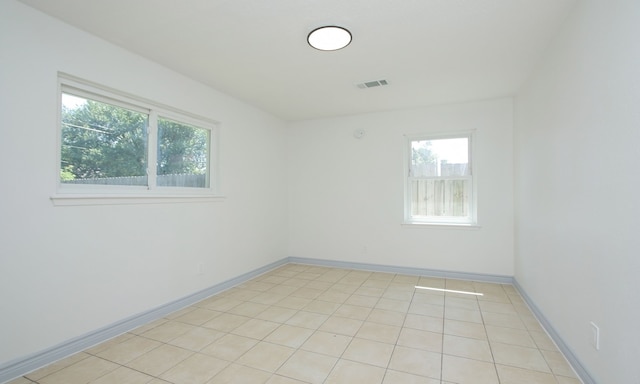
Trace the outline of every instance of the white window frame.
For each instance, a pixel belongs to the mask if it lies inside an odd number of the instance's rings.
[[[473,131],[465,131],[463,132],[441,133],[427,133],[404,135],[404,142],[403,161],[404,167],[403,171],[404,185],[404,225],[413,226],[441,226],[478,228],[477,209],[477,165],[475,159],[475,139],[476,133]],[[470,175],[462,177],[455,177],[455,179],[467,178],[471,185],[469,193],[468,209],[469,215],[465,217],[425,216],[416,216],[412,215],[411,195],[411,182],[413,178],[411,174],[412,148],[412,142],[416,141],[448,139],[454,139],[456,138],[467,138],[469,144],[468,148],[469,154],[469,165]]]
[[[88,205],[187,202],[216,201],[222,199],[219,188],[219,152],[218,148],[219,138],[219,122],[125,93],[65,74],[59,72],[57,95],[57,115],[56,176],[56,190],[51,199],[54,205]],[[61,183],[60,176],[62,133],[61,109],[63,93],[90,99],[148,114],[147,157],[147,186],[133,186],[74,184]],[[199,128],[209,130],[210,134],[208,166],[208,175],[209,187],[201,188],[156,186],[157,162],[158,116]]]

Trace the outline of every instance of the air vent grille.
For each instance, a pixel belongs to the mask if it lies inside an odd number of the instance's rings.
[[[389,85],[387,80],[376,80],[374,81],[370,81],[362,83],[357,84],[357,87],[363,89],[371,88],[376,87]]]

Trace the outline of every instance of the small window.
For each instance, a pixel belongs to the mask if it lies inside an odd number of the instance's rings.
[[[471,134],[454,136],[433,136],[417,137],[408,139],[408,167],[406,183],[405,214],[405,220],[410,223],[441,224],[475,224],[475,213],[473,201],[474,181],[472,172],[471,149]]]
[[[216,124],[208,120],[126,95],[83,84],[71,79],[60,78],[60,145],[59,192],[78,194],[119,194],[139,193],[154,194],[214,194],[215,188],[214,140],[216,132]]]

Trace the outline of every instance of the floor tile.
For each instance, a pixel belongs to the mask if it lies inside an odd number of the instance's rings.
[[[240,357],[236,363],[274,373],[295,351],[295,349],[283,346],[265,342],[260,342],[250,350]]]
[[[460,384],[499,384],[495,366],[493,363],[480,361],[454,356],[444,355],[442,363],[442,380]]]
[[[443,335],[440,333],[425,331],[408,328],[403,328],[400,333],[399,337],[397,341],[397,345],[419,349],[422,349],[438,353],[442,352],[442,345]]]
[[[518,346],[499,343],[491,343],[491,347],[493,352],[494,358],[496,363],[506,365],[549,373],[552,373],[548,365],[539,350],[534,348],[529,348]]]
[[[126,366],[153,376],[158,376],[162,373],[168,370],[180,362],[193,354],[193,352],[177,347],[165,344],[144,354],[128,363]]]
[[[298,350],[277,370],[277,374],[302,381],[307,383],[322,384],[336,363],[337,358],[303,350]]]
[[[263,292],[258,290],[238,287],[227,292],[226,297],[242,301],[249,301]]]
[[[287,297],[286,295],[278,294],[270,292],[265,292],[261,294],[250,299],[250,302],[258,304],[267,305],[273,305],[281,301]]]
[[[410,305],[408,312],[409,314],[413,314],[433,317],[444,318],[444,306],[438,305],[427,304],[416,302]]]
[[[223,313],[218,311],[214,311],[204,308],[197,308],[179,317],[175,318],[175,322],[176,321],[187,323],[193,325],[201,325],[215,317],[220,315]]]
[[[487,335],[486,330],[484,324],[462,321],[447,319],[445,319],[444,324],[444,333],[449,335],[472,338],[477,339],[483,340],[487,340]]]
[[[385,369],[347,360],[340,360],[327,378],[325,384],[361,383],[374,384],[382,383],[384,377]]]
[[[217,340],[199,352],[228,361],[234,361],[256,345],[258,340],[232,334],[228,334]]]
[[[395,344],[398,338],[400,331],[401,327],[389,325],[370,322],[364,322],[364,323],[356,334],[356,337],[377,341],[385,343]]]
[[[520,320],[520,316],[516,314],[508,314],[488,312],[484,312],[482,317],[486,325],[491,325],[501,327],[512,328],[526,330],[525,324]]]
[[[36,381],[42,378],[87,358],[91,356],[87,353],[81,352],[60,360],[37,370],[27,374],[23,375],[29,379]],[[109,342],[104,343],[108,344]]]
[[[342,304],[343,303],[352,295],[350,293],[327,291],[324,292],[316,299],[329,302]]]
[[[537,347],[541,350],[557,351],[558,350],[556,346],[549,336],[548,336],[546,332],[529,331],[530,335],[534,341]]]
[[[489,344],[486,340],[481,340],[448,335],[444,335],[443,346],[443,354],[450,355],[483,361],[493,362],[492,353]]]
[[[265,383],[267,384],[306,384],[305,382],[279,375],[272,375],[270,379]]]
[[[349,296],[351,297],[344,302],[347,304],[369,308],[374,308],[380,298],[376,296],[369,296],[363,295],[356,294]]]
[[[496,366],[501,384],[520,384],[524,383],[531,384],[557,384],[555,377],[551,374],[519,368],[497,364]]]
[[[216,375],[205,384],[236,384],[240,383],[245,384],[263,384],[267,382],[272,375],[270,373],[257,369],[236,364],[231,364]]]
[[[293,296],[288,296],[277,302],[273,305],[280,307],[296,310],[301,310],[312,302],[312,299],[308,298]]]
[[[549,351],[543,350],[541,352],[544,358],[551,370],[554,374],[569,377],[575,377],[575,373],[564,357],[560,352],[554,351]]]
[[[352,337],[319,331],[315,331],[301,347],[301,349],[337,357],[341,356],[351,341]]]
[[[443,320],[442,318],[413,314],[409,313],[406,316],[403,326],[408,328],[434,332],[441,333],[443,332]]]
[[[250,317],[241,316],[227,313],[222,314],[204,323],[203,327],[215,329],[224,332],[229,332],[241,325],[245,323],[251,319]]]
[[[349,360],[385,368],[387,367],[394,349],[394,345],[392,344],[382,343],[370,340],[354,338],[340,358]]]
[[[187,384],[203,384],[209,380],[229,365],[230,363],[227,361],[215,358],[204,354],[196,353],[176,365],[167,371],[163,373],[160,377],[172,383]]]
[[[399,312],[391,310],[379,309],[377,308],[372,310],[366,320],[370,322],[378,323],[396,326],[403,326],[406,316],[406,312]]]
[[[556,376],[556,381],[557,379],[558,384],[583,384],[583,382],[577,378],[560,376]]]
[[[440,380],[411,374],[392,370],[387,370],[382,384],[441,384]]]
[[[270,306],[266,304],[257,303],[253,302],[244,302],[227,311],[229,313],[242,316],[251,317],[255,317],[259,314],[266,310]]]
[[[391,285],[385,291],[381,299],[388,299],[392,300],[410,302],[413,296],[413,291],[414,293],[415,288],[411,287],[412,288],[401,288]]]
[[[169,321],[141,334],[143,337],[165,343],[193,329],[192,325],[187,324],[175,321]]]
[[[340,306],[341,304],[337,303],[329,302],[318,300],[313,300],[307,305],[302,309],[306,311],[323,314],[330,315],[334,313]]]
[[[330,317],[327,315],[310,312],[303,311],[299,311],[293,316],[284,323],[291,325],[302,327],[310,329],[317,329]]]
[[[439,293],[436,294],[431,291],[421,290],[416,290],[413,297],[412,303],[425,304],[435,305],[440,306],[444,306],[445,301],[444,300],[444,295]]]
[[[398,300],[390,299],[383,297],[378,302],[374,308],[385,310],[395,311],[405,313],[408,311],[410,305],[410,301],[402,301]]]
[[[197,352],[213,342],[226,335],[226,333],[221,331],[202,327],[197,327],[171,340],[168,344]]]
[[[473,310],[463,309],[455,307],[446,307],[444,312],[444,316],[446,319],[477,323],[482,324],[483,322],[483,317],[479,310]]]
[[[279,323],[283,323],[285,322],[298,312],[297,310],[275,306],[271,306],[262,312],[258,314],[255,318],[274,322]]]
[[[513,314],[517,314],[514,306],[510,303],[505,303],[486,301],[479,301],[481,312],[491,312],[498,313]]]
[[[535,343],[527,331],[518,329],[487,325],[486,329],[488,337],[491,342],[497,342],[505,344],[510,344],[533,348],[537,348]]]
[[[478,301],[475,297],[472,299],[468,298],[450,297],[445,298],[445,308],[456,308],[474,311],[480,310]]]
[[[136,335],[132,333],[125,333],[97,345],[86,350],[85,352],[92,355],[96,355],[101,352],[111,347],[129,339]],[[145,328],[141,333],[145,332],[153,327]],[[163,318],[163,322],[167,322]],[[140,327],[136,329],[140,329],[144,327]],[[159,322],[156,326],[160,324]]]
[[[348,336],[354,336],[358,331],[364,322],[360,320],[351,319],[337,316],[331,316],[320,326],[319,330],[326,332],[340,334]]]
[[[321,294],[324,292],[323,290],[306,287],[302,287],[297,290],[290,295],[290,297],[297,297],[307,299],[311,299],[309,300],[315,299]]]
[[[91,382],[91,384],[113,384],[115,383],[120,384],[146,384],[153,380],[154,377],[137,371],[126,367],[120,367],[115,370]]]
[[[44,384],[83,384],[99,378],[119,368],[120,366],[109,361],[96,357],[91,356],[89,357],[69,366],[55,372],[38,380],[39,383]]]
[[[392,355],[388,368],[397,371],[433,378],[440,378],[441,364],[442,354],[400,346],[396,346]]]
[[[129,339],[123,342],[113,346],[97,354],[100,357],[118,364],[125,364],[134,359],[162,345],[162,343],[143,337],[137,336]]]
[[[203,301],[198,304],[198,306],[212,310],[223,312],[225,312],[238,305],[243,303],[244,301],[239,300],[231,298],[213,296],[210,298]]]
[[[285,324],[282,325],[265,338],[264,341],[293,348],[299,348],[314,332],[313,330],[306,328],[298,327]]]
[[[257,319],[250,319],[250,320],[241,325],[230,332],[240,336],[248,337],[260,340],[262,339],[278,328],[280,324],[273,322]]]
[[[384,284],[384,288],[382,283],[381,285],[377,287],[375,286],[362,286],[355,291],[354,294],[364,296],[370,297],[381,298],[384,293],[387,290],[385,289],[388,284]]]
[[[342,304],[334,313],[333,315],[356,320],[365,320],[371,314],[372,310],[371,308],[364,307],[347,304]]]

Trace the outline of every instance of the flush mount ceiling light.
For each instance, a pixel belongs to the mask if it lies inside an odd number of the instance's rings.
[[[350,44],[352,37],[351,33],[347,29],[336,26],[323,26],[310,32],[307,38],[309,45],[318,50],[329,51],[338,50],[343,48]]]

